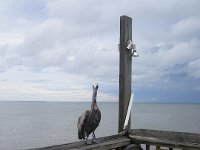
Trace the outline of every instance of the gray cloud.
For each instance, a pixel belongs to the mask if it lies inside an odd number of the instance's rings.
[[[30,87],[37,92],[36,87],[44,89],[44,93],[48,95],[48,91],[55,85],[55,81],[51,82],[51,78],[62,78],[68,80],[76,80],[67,84],[78,86],[84,86],[92,82],[97,81],[106,86],[112,87],[115,90],[105,89],[104,92],[113,95],[114,92],[117,97],[119,56],[118,52],[119,32],[119,16],[126,14],[133,18],[133,38],[136,43],[140,57],[133,60],[133,83],[140,88],[153,88],[158,87],[162,89],[175,88],[173,89],[181,88],[185,84],[190,84],[189,80],[195,80],[199,81],[199,73],[198,69],[200,56],[198,54],[200,47],[199,42],[200,24],[199,17],[200,2],[197,0],[193,0],[189,2],[185,0],[175,0],[165,1],[161,4],[159,0],[145,1],[147,0],[125,1],[121,0],[116,2],[103,0],[104,1],[89,0],[85,1],[77,0],[78,1],[70,0],[68,1],[62,0],[51,1],[31,2],[21,1],[17,5],[14,1],[1,2],[0,11],[0,15],[3,19],[3,24],[0,24],[0,38],[2,42],[0,45],[0,71],[8,73],[10,69],[13,69],[16,75],[19,70],[14,68],[20,67],[25,68],[30,71],[29,74],[34,79],[26,79],[25,74],[21,78],[22,82],[29,83],[34,87]],[[38,79],[34,73],[42,74],[46,70],[48,75]],[[63,83],[59,80],[60,87],[55,87],[55,91],[61,91],[64,87]],[[182,79],[187,78],[187,82],[183,80],[176,81],[177,76]],[[44,82],[33,83],[27,81],[48,81]],[[73,86],[69,86],[67,90],[75,88]],[[192,84],[187,87],[195,86],[200,86]],[[58,75],[52,77],[51,73]],[[152,96],[158,100],[159,97]],[[30,6],[32,11],[28,11]]]
[[[200,77],[200,68],[199,70],[200,66],[200,59],[196,59],[198,60],[191,61],[188,65],[188,69],[187,70],[189,75],[194,78],[197,79],[199,79]]]
[[[188,40],[195,38],[200,38],[199,31],[200,33],[200,18],[187,18],[183,20],[181,20],[172,26],[172,29],[170,33],[172,38],[175,40],[177,39]]]

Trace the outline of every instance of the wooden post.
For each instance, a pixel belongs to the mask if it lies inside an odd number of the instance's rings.
[[[131,18],[127,16],[121,16],[120,19],[120,49],[119,51],[120,55],[119,82],[119,122],[118,131],[119,133],[124,130],[123,129],[125,119],[127,111],[130,98],[131,94],[132,68],[132,53],[131,51],[127,49],[127,41],[132,40],[132,18]],[[129,121],[127,128],[130,129],[131,123],[130,124],[131,120],[130,118]]]
[[[146,144],[146,150],[150,150],[150,145]]]
[[[156,148],[156,150],[160,150],[160,146],[157,145]]]

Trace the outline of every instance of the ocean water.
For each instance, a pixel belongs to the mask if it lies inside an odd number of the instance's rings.
[[[0,102],[0,150],[18,150],[31,148],[35,148],[66,143],[70,142],[77,141],[77,120],[81,113],[90,108],[90,103],[46,102]],[[131,118],[132,128],[139,129],[143,128],[148,129],[189,132],[196,133],[200,133],[200,104],[134,104],[132,110]],[[102,114],[102,119],[100,125],[95,132],[97,137],[105,136],[117,133],[118,123],[118,103],[98,103]]]

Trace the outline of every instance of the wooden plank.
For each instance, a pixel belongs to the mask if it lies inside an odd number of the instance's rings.
[[[75,142],[66,144],[47,147],[34,149],[32,150],[63,150],[67,149],[72,150],[78,150],[82,149],[85,150],[89,150],[112,149],[120,147],[126,146],[132,143],[137,144],[145,144],[147,145],[147,149],[151,149],[149,145],[156,145],[162,147],[167,147],[171,149],[174,148],[178,148],[190,150],[200,150],[200,134],[190,133],[181,132],[161,131],[156,130],[138,129],[132,130],[132,129],[128,131],[128,136],[129,137],[125,136],[125,131],[121,134],[114,135],[106,137],[98,138],[96,139],[101,143],[97,144],[89,145],[85,145],[84,141]]]
[[[200,134],[191,133],[179,132],[163,131],[151,130],[144,129],[140,130],[130,130],[129,132],[129,136],[132,140],[133,143],[143,144],[154,145],[163,146],[172,148],[176,148],[191,149],[196,150],[196,149],[200,150]]]
[[[120,133],[123,129],[125,119],[127,111],[130,98],[131,94],[132,68],[132,58],[131,51],[127,50],[127,42],[128,40],[132,40],[132,18],[131,18],[127,16],[121,16],[120,19],[120,49],[119,51],[120,55],[120,59],[119,78],[119,123],[118,132]],[[130,129],[130,119],[127,127]]]
[[[200,134],[194,133],[179,132],[167,131],[154,130],[144,129],[133,129],[129,130],[130,135],[131,134],[144,136],[151,137],[156,137],[160,138],[167,137],[167,139],[171,140],[175,140],[178,139],[183,142],[189,142],[196,143],[200,143]]]
[[[160,150],[160,146],[157,145],[156,148],[156,150]]]
[[[146,144],[146,150],[150,150],[150,145]]]
[[[119,138],[103,142],[103,143],[86,146],[84,146],[77,148],[80,150],[108,150],[116,148],[123,147],[129,145],[131,140],[129,138],[125,137],[120,137],[122,138]],[[74,148],[73,150],[75,150]]]
[[[114,135],[106,137],[98,138],[96,139],[100,142],[99,144],[85,145],[85,142],[83,141],[75,142],[66,144],[50,146],[48,147],[32,149],[33,150],[67,150],[95,150],[106,149],[104,150],[111,149],[126,146],[130,144],[131,140],[127,137],[123,136],[123,134],[117,134],[119,135]]]

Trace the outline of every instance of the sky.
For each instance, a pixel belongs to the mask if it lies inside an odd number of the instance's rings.
[[[125,15],[133,18],[133,40],[137,47],[137,51],[140,56],[133,59],[132,70],[132,91],[135,95],[134,102],[160,103],[200,103],[200,0],[119,0],[117,1],[111,0],[18,0],[0,0],[0,101],[69,101],[73,102],[80,101],[91,101],[93,83],[99,83],[98,101],[111,102],[118,102],[119,74],[119,57],[118,46],[119,42],[120,16]]]

